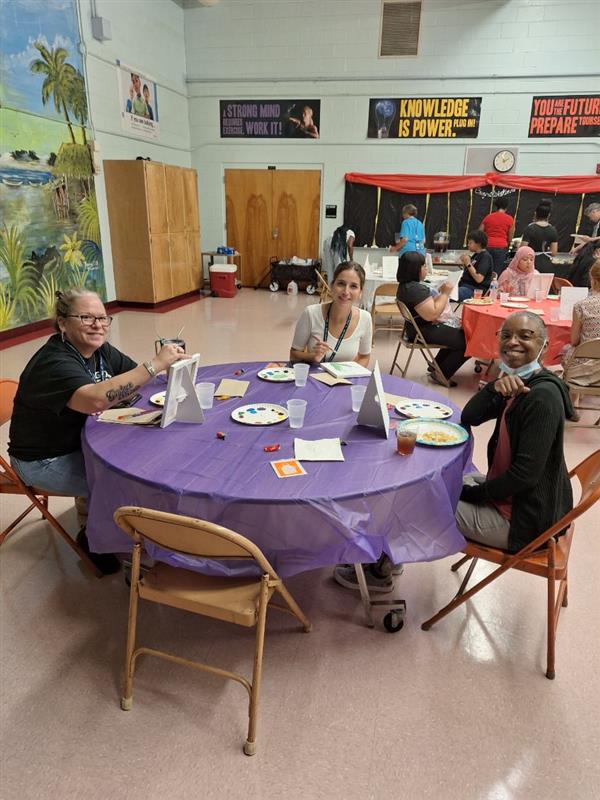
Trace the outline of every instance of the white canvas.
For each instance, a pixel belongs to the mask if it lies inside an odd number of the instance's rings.
[[[536,291],[541,290],[543,293],[543,298],[546,299],[550,291],[551,285],[554,279],[554,273],[541,273],[539,274],[533,275],[529,288],[527,296],[530,298],[535,298]]]
[[[165,428],[173,422],[200,423],[204,422],[204,416],[191,376],[197,369],[199,354],[190,358],[177,362],[170,367],[164,407],[161,422],[161,428]]]
[[[383,256],[382,260],[383,272],[383,278],[387,280],[396,280],[396,278],[398,267],[398,256]]]
[[[588,295],[588,289],[584,287],[563,287],[560,292],[560,308],[559,315],[561,320],[572,319],[572,311],[574,304],[580,300],[585,299]]]
[[[383,387],[379,365],[377,360],[374,368],[363,399],[357,418],[357,424],[376,428],[387,439],[389,435],[389,416],[387,408],[385,391]]]

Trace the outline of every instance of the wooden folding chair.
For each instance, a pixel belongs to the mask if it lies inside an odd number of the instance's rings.
[[[0,546],[22,520],[36,508],[61,537],[75,552],[88,570],[98,577],[102,577],[102,573],[92,562],[85,552],[50,512],[48,506],[49,497],[65,496],[44,491],[34,487],[27,486],[8,462],[0,455],[0,495],[24,495],[30,502],[29,506],[0,533]],[[12,415],[14,399],[18,386],[18,382],[10,379],[0,379],[0,427],[8,422]]]
[[[574,407],[578,410],[586,410],[599,411],[598,405],[594,406],[584,406],[579,403],[579,396],[593,396],[600,397],[600,385],[590,386],[581,385],[569,379],[568,374],[568,364],[563,377],[563,379],[574,399]],[[577,346],[572,354],[572,358],[583,358],[591,360],[600,360],[600,339],[596,338],[583,343]],[[590,428],[598,430],[600,427],[600,415],[594,424],[582,424],[578,422],[573,422],[568,424],[581,428]]]
[[[305,632],[310,632],[311,624],[259,548],[246,538],[228,529],[206,521],[145,508],[121,507],[114,514],[115,521],[134,541],[133,550],[124,684],[121,708],[129,711],[132,706],[133,679],[137,658],[141,655],[150,655],[239,682],[249,694],[249,724],[247,738],[243,747],[245,755],[254,755],[256,748],[256,731],[267,608],[273,607],[290,613],[299,620]],[[164,651],[146,647],[135,647],[138,602],[139,598],[247,627],[256,627],[254,668],[251,682],[241,675],[215,666],[190,660]],[[229,578],[209,576],[158,562],[140,578],[140,557],[144,540],[177,553],[216,560],[235,559],[254,563],[261,574],[254,577]],[[269,602],[276,591],[280,594],[286,605],[280,606]]]
[[[404,320],[404,327],[399,339],[398,343],[392,363],[390,374],[392,374],[395,367],[397,366],[403,379],[407,373],[414,351],[420,351],[428,366],[431,370],[445,386],[450,387],[450,381],[444,376],[435,359],[433,350],[449,349],[444,345],[434,344],[430,344],[426,342],[414,317],[406,305],[401,301],[397,300],[397,306]],[[398,360],[400,349],[402,345],[410,351],[404,367],[401,366]],[[415,337],[412,342],[408,340],[407,334],[406,323],[410,323],[413,327],[415,331]]]
[[[373,340],[377,331],[394,331],[399,333],[403,331],[404,322],[401,315],[396,301],[377,304],[377,297],[395,297],[398,287],[398,283],[386,283],[378,286],[375,291],[371,308]],[[377,319],[382,317],[387,317],[387,325],[377,326]]]
[[[463,551],[466,555],[451,567],[454,572],[467,562],[472,561],[454,599],[436,614],[421,625],[422,630],[428,630],[437,622],[466,601],[509,569],[514,569],[545,578],[547,582],[547,658],[546,677],[553,680],[555,676],[555,638],[561,607],[567,607],[568,575],[568,562],[574,530],[574,520],[594,505],[600,497],[600,450],[596,450],[569,473],[570,477],[577,477],[581,486],[581,496],[578,504],[557,522],[516,553],[512,554],[500,549],[469,541]],[[498,568],[467,591],[467,585],[479,558],[497,564]],[[564,529],[568,529],[564,535],[558,536]]]
[[[572,287],[573,285],[568,279],[560,277],[555,276],[552,282],[551,287],[551,294],[559,294],[561,288],[566,287]]]
[[[319,289],[319,293],[321,302],[328,302],[332,298],[330,286],[320,270],[315,270],[315,275],[316,273]]]

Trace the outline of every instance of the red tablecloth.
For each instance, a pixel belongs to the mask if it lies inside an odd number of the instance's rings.
[[[506,317],[518,309],[501,306],[499,300],[489,305],[463,305],[462,323],[466,339],[466,355],[472,357],[483,360],[498,358],[498,346],[497,333]],[[559,300],[545,300],[539,303],[531,300],[526,307],[531,310],[538,309],[545,311],[542,317],[548,329],[549,339],[549,345],[544,358],[544,364],[549,365],[559,364],[561,351],[570,341],[571,320],[550,321],[550,315],[551,309],[559,309]]]

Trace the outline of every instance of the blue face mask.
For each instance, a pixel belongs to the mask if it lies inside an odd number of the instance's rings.
[[[500,359],[500,368],[503,373],[509,375],[517,376],[523,379],[528,377],[541,368],[541,365],[538,360],[540,355],[546,344],[546,340],[544,340],[543,344],[534,360],[516,368],[512,368],[507,365]]]

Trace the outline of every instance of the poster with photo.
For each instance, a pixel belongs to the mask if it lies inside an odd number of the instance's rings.
[[[154,80],[149,76],[121,62],[118,62],[117,71],[122,129],[140,138],[157,139],[159,135],[159,124],[157,86]]]
[[[567,96],[536,96],[532,98],[532,103],[528,134],[528,138],[551,137],[600,137],[600,95],[569,95]]]
[[[369,114],[367,138],[387,139],[392,138],[476,138],[478,134],[482,97],[424,97],[422,98],[377,98],[369,100]]]
[[[275,138],[320,139],[320,100],[220,100],[220,138]]]

